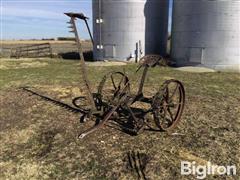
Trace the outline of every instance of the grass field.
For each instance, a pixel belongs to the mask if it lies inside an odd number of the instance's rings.
[[[21,40],[23,41],[17,40],[9,40],[1,41],[0,39],[0,57],[4,57],[6,58],[10,57],[10,50],[18,47],[27,46],[31,45],[36,44],[50,43],[52,50],[54,54],[64,54],[66,53],[77,52],[77,47],[75,42],[73,41],[53,41],[35,40]],[[86,51],[91,51],[92,49],[92,43],[89,41],[83,41],[83,50]]]
[[[61,44],[72,43],[72,41],[65,41],[49,40],[0,40],[0,44],[3,45],[9,45],[24,44],[37,44],[48,43],[57,44]]]
[[[77,112],[72,112],[64,108],[19,89],[20,87],[27,86],[41,95],[47,96],[70,105],[73,98],[82,95],[79,62],[47,59],[37,60],[17,60],[13,61],[7,60],[0,61],[0,174],[0,179],[134,179],[138,179],[139,173],[142,178],[144,173],[146,178],[155,180],[182,179],[195,179],[195,176],[180,176],[180,161],[195,161],[200,165],[205,165],[208,161],[217,165],[236,165],[239,171],[240,169],[240,76],[236,73],[194,73],[178,71],[172,68],[156,67],[149,72],[145,88],[145,92],[151,95],[155,93],[164,80],[175,78],[183,82],[186,89],[186,107],[181,122],[175,130],[169,133],[145,131],[137,136],[133,136],[108,126],[110,123],[102,129],[82,140],[77,140],[77,135],[92,124],[91,121],[85,124],[79,124],[81,114]],[[132,90],[136,87],[139,74],[134,74],[137,65],[129,65],[125,66],[112,66],[107,67],[95,66],[89,66],[88,74],[95,89],[105,73],[115,70],[125,70],[133,82]],[[131,153],[132,157],[139,152],[139,156],[135,157],[136,161],[140,160],[143,168],[131,167],[128,157]],[[236,177],[210,176],[206,179],[238,179],[240,171]]]

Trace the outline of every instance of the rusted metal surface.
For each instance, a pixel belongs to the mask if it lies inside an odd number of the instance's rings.
[[[75,42],[76,40],[78,50],[80,57],[80,61],[81,73],[83,82],[83,86],[85,91],[86,97],[91,107],[91,111],[90,114],[94,111],[96,111],[96,108],[94,99],[92,93],[93,92],[89,81],[87,75],[85,62],[83,52],[83,50],[80,38],[78,32],[76,24],[76,22],[75,22],[77,18],[86,21],[87,17],[86,18],[83,14],[75,13],[66,13],[64,14],[70,17],[70,21],[68,23],[70,24],[69,28],[72,30],[70,32],[74,33],[75,37]]]
[[[165,82],[158,92],[151,98],[144,96],[143,89],[148,70],[158,65],[167,65],[164,59],[158,55],[147,55],[140,59],[140,64],[136,72],[143,68],[143,72],[140,81],[137,93],[135,94],[131,94],[131,85],[129,79],[125,73],[121,72],[112,72],[105,75],[99,85],[97,93],[93,94],[87,75],[85,62],[83,54],[81,42],[77,30],[75,21],[77,18],[85,21],[88,19],[83,14],[71,13],[64,13],[72,19],[69,22],[71,30],[75,35],[76,40],[81,60],[80,61],[82,78],[84,82],[85,91],[87,96],[73,100],[73,103],[76,107],[81,108],[88,112],[83,116],[83,123],[88,118],[99,118],[102,120],[98,124],[80,134],[79,137],[81,139],[94,132],[104,126],[104,124],[114,117],[118,119],[122,116],[131,121],[127,123],[131,125],[131,128],[128,128],[132,133],[137,134],[146,126],[150,128],[150,129],[167,131],[174,128],[180,120],[184,108],[185,100],[185,91],[182,83],[176,80],[170,80]],[[136,102],[146,103],[149,105],[149,109],[144,109],[133,107]],[[90,106],[89,109],[83,107],[85,98]],[[149,122],[144,119],[148,115],[150,114],[152,120]],[[150,122],[154,121],[154,124]],[[126,122],[120,122],[123,124]]]
[[[77,18],[83,20],[85,23],[90,37],[93,45],[94,43],[93,38],[88,22],[89,18],[84,15],[83,13],[75,13],[71,12],[69,13],[65,13],[65,15],[68,15],[66,16]]]
[[[80,120],[80,122],[85,122],[88,118],[96,119],[97,124],[94,126],[82,132],[78,137],[82,139],[90,134],[103,127],[109,120],[113,120],[119,124],[124,132],[128,132],[134,135],[140,134],[145,128],[156,131],[169,131],[176,127],[180,120],[184,109],[185,101],[185,91],[183,85],[180,81],[174,79],[165,81],[155,93],[153,97],[145,96],[143,89],[145,80],[147,76],[147,73],[150,67],[154,67],[159,64],[162,58],[159,56],[151,56],[142,57],[138,71],[143,68],[142,74],[136,95],[131,93],[131,83],[125,72],[111,72],[105,75],[99,85],[96,93],[92,93],[91,89],[87,89],[87,93],[86,96],[74,98],[72,102],[75,107],[66,104],[55,100],[46,96],[41,95],[25,87],[23,90],[35,95],[60,106],[75,112],[79,112],[83,115]],[[84,60],[83,58],[81,65],[83,77],[86,78],[84,74],[86,72]],[[148,105],[147,107],[137,106],[135,105],[139,103],[143,103]],[[91,97],[94,104],[92,109],[89,99]],[[85,85],[90,88],[89,82],[85,80]]]
[[[93,95],[95,95],[95,104],[98,104],[98,113],[94,114],[96,116],[101,117],[102,120],[95,126],[85,131],[79,135],[80,140],[81,139],[94,132],[100,128],[103,127],[106,122],[113,118],[122,119],[121,116],[123,116],[127,119],[131,121],[131,130],[129,129],[132,133],[137,134],[147,127],[153,130],[162,131],[168,131],[173,129],[177,124],[180,120],[184,109],[185,99],[185,91],[183,85],[180,81],[176,80],[169,80],[165,82],[155,94],[154,96],[149,98],[145,96],[143,90],[144,84],[148,71],[150,67],[154,67],[158,65],[162,65],[163,57],[156,55],[147,55],[141,59],[139,69],[138,67],[137,72],[143,67],[143,72],[140,81],[137,93],[135,94],[131,94],[131,85],[129,79],[125,73],[121,72],[112,72],[105,75],[99,85],[97,93]],[[145,103],[149,105],[149,109],[144,109],[133,107],[133,105],[138,102]],[[150,115],[151,116],[151,120],[146,121],[146,117]]]
[[[174,128],[180,120],[180,119],[182,115],[185,103],[185,93],[183,85],[180,81],[174,80],[168,80],[163,84],[158,93],[154,96],[152,104],[153,110],[154,120],[156,124],[157,127],[163,130],[170,130]]]
[[[84,21],[85,23],[89,34],[93,45],[94,45],[94,42],[92,34],[88,23],[87,19],[84,19]]]

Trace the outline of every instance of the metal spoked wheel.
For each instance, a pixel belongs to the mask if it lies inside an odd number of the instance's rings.
[[[155,123],[158,128],[164,131],[168,131],[171,130],[176,127],[177,123],[180,121],[182,113],[184,108],[185,102],[185,92],[183,84],[179,81],[175,80],[167,80],[163,85],[159,92],[154,96],[153,101],[152,107],[153,109],[153,114]]]
[[[105,76],[104,77],[100,84],[98,88],[98,94],[102,95],[101,96],[102,102],[109,103],[113,105],[119,102],[125,95],[130,94],[130,87],[129,80],[127,76],[121,72],[114,72],[109,74],[108,74]]]

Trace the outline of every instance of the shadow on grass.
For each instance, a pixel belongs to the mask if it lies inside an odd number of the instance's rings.
[[[65,53],[61,53],[60,52],[59,57],[66,60],[80,60],[80,57],[78,52],[69,52]],[[87,61],[92,62],[93,60],[93,52],[91,51],[87,51],[83,53],[85,61]]]
[[[97,109],[102,113],[91,114],[89,109],[84,108],[84,106],[78,104],[80,103],[86,99],[85,97],[80,97],[74,98],[72,102],[73,106],[69,105],[65,103],[46,96],[38,93],[32,90],[27,87],[21,87],[20,89],[31,94],[39,97],[46,101],[63,108],[71,112],[75,113],[79,113],[81,114],[80,119],[80,123],[83,123],[87,121],[91,116],[89,118],[89,114],[93,115],[96,122],[95,121],[95,126],[101,123],[101,119],[104,119],[105,115],[108,113],[111,108],[107,104],[103,102],[95,105],[101,108]],[[137,122],[132,118],[130,113],[125,109],[120,108],[119,110],[116,110],[116,113],[109,120],[107,124],[105,124],[106,126],[111,128],[125,133],[129,135],[134,136],[138,135],[143,130],[149,131],[153,130],[155,130],[150,128],[146,129],[144,127],[144,120],[143,118],[146,114],[147,113],[139,109],[135,108],[132,109],[135,114],[136,112],[138,118],[138,122]],[[106,109],[104,110],[106,111],[102,112],[102,108]]]
[[[127,169],[134,173],[137,173],[138,179],[141,179],[146,180],[147,178],[145,173],[147,165],[150,161],[150,157],[146,154],[145,153],[141,153],[138,151],[129,151],[125,160],[127,163]]]
[[[26,92],[31,93],[31,94],[39,97],[42,98],[42,99],[52,103],[58,106],[62,107],[67,110],[71,112],[78,113],[80,113],[85,114],[86,112],[82,110],[71,106],[67,104],[51,98],[44,95],[42,95],[34,91],[33,91],[26,87],[23,87],[19,88]]]

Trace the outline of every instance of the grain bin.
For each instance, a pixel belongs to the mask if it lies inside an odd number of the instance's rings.
[[[168,0],[93,0],[92,4],[93,10],[93,26],[94,48],[94,60],[101,60],[107,59],[122,60],[137,59],[146,54],[160,54],[164,55],[166,51],[168,31],[168,13],[169,5]]]
[[[231,0],[227,1],[217,0],[174,0],[173,11],[173,15],[171,51],[171,55],[178,65],[203,65],[212,68],[222,70],[236,70],[240,72],[240,2]]]

